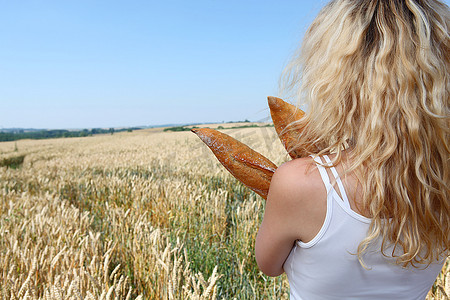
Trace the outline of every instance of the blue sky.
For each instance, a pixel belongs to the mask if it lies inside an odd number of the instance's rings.
[[[278,78],[283,67],[298,44],[306,28],[326,1],[203,0],[117,1],[80,0],[76,1],[0,1],[0,128],[20,127],[25,128],[74,128],[121,127],[175,123],[214,122],[244,120],[258,120],[268,116],[266,97],[277,93]]]

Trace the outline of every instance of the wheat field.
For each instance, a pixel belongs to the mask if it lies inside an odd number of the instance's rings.
[[[257,228],[261,221],[265,201],[240,184],[224,169],[196,136],[189,132],[165,132],[155,129],[89,137],[46,140],[27,140],[0,143],[0,284],[1,299],[235,299],[288,299],[289,287],[285,275],[275,278],[266,277],[257,268],[253,253],[253,246]],[[263,128],[228,129],[224,131],[249,145],[266,156],[278,165],[288,159],[273,129]],[[450,291],[449,263],[447,261],[427,299],[447,299]],[[23,157],[21,167],[9,167],[6,162]]]

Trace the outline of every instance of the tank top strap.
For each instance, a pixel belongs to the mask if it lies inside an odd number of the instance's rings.
[[[341,194],[341,197],[345,205],[349,208],[350,208],[350,205],[347,194],[346,195],[345,189],[338,173],[334,166],[333,167],[330,158],[326,155],[323,156],[328,165],[331,166],[330,168],[333,175],[335,179]]]
[[[309,155],[314,159],[315,162],[323,182],[325,186],[327,191],[327,196],[329,193],[333,188],[327,172],[324,166],[323,167],[323,163],[320,158],[321,157],[314,157],[313,155]]]

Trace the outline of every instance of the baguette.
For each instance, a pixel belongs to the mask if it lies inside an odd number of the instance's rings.
[[[286,130],[285,129],[289,124],[302,118],[305,113],[300,109],[288,103],[277,97],[269,96],[268,101],[269,106],[273,123],[276,131],[280,140],[290,156],[293,159],[305,156],[304,152],[297,149],[292,150],[296,143],[298,135],[298,131],[293,128]]]
[[[191,130],[209,147],[222,165],[237,179],[245,185],[265,199],[267,199],[271,179],[277,167],[274,163],[259,153],[253,150],[246,145],[238,141],[230,136],[213,129],[207,128],[196,128]]]

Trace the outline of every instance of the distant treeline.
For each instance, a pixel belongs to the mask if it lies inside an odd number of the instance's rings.
[[[216,129],[222,130],[223,129],[232,129],[251,128],[271,127],[273,127],[273,124],[257,125],[259,124],[251,124],[249,125],[243,125],[239,126],[229,127],[218,126]],[[194,128],[199,128],[195,126],[194,127],[182,126],[177,126],[175,127],[169,127],[164,129],[164,131],[176,131],[174,132],[181,131],[189,131]]]
[[[79,131],[65,130],[59,130],[61,129],[53,130],[47,130],[27,131],[21,130],[5,132],[0,132],[0,141],[13,141],[23,139],[44,139],[57,138],[78,137],[82,137],[91,136],[95,134],[112,134],[115,132],[120,132],[125,131],[132,132],[133,130],[142,129],[135,126],[135,128],[130,128],[116,129],[112,128],[108,129],[102,129],[98,128],[90,129],[84,129]]]
[[[195,126],[194,127],[178,126],[174,126],[176,127],[169,127],[164,129],[163,131],[176,131],[174,132],[181,131],[189,131],[194,128],[199,128]]]

